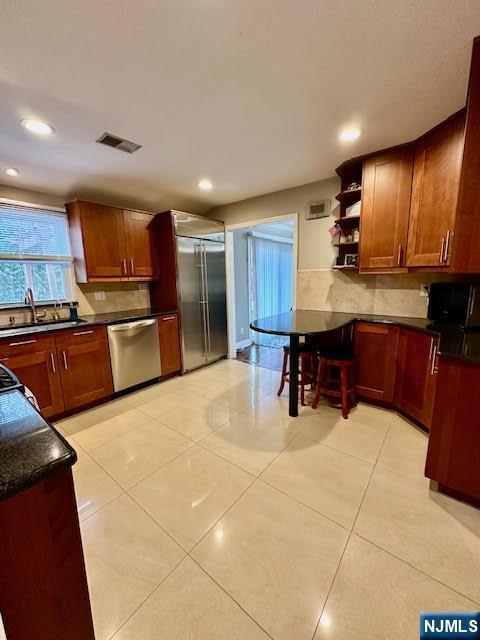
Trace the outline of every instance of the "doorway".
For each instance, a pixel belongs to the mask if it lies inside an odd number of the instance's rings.
[[[229,326],[229,357],[238,359],[272,369],[281,369],[283,353],[282,347],[288,343],[287,339],[277,336],[272,336],[252,331],[249,326],[253,320],[288,311],[295,307],[297,259],[297,213],[255,222],[227,226],[227,245],[226,249],[227,263],[227,298]]]

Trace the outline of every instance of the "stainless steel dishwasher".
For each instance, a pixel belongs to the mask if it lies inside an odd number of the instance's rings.
[[[123,390],[159,377],[161,373],[161,367],[158,332],[156,318],[118,324],[108,325],[107,329],[114,388],[115,392]]]

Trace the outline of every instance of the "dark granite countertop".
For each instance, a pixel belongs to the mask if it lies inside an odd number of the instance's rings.
[[[307,310],[296,310],[254,321],[249,325],[252,329],[263,333],[290,336],[310,336],[337,330],[355,321],[391,324],[420,331],[440,337],[439,352],[440,356],[457,358],[480,365],[480,331],[466,330],[456,327],[431,323],[430,319],[365,314]]]
[[[0,500],[6,499],[23,490],[35,484],[52,472],[62,468],[72,466],[77,460],[76,452],[68,443],[53,427],[48,424],[19,390],[8,390],[0,393]]]
[[[79,323],[75,326],[96,325],[105,325],[138,320],[177,313],[177,310],[154,311],[148,308],[138,309],[98,314],[79,316]],[[58,322],[41,322],[35,325],[18,325],[14,328],[8,326],[0,328],[0,339],[21,335],[27,335],[30,333],[46,333],[69,329],[62,323],[70,321],[67,317]]]

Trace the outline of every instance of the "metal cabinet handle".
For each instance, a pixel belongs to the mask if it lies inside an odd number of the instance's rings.
[[[122,275],[127,275],[127,263],[126,259],[124,259],[121,261],[122,267]]]
[[[446,238],[442,237],[441,248],[440,252],[439,261],[442,264],[444,261],[444,257],[445,243],[445,239]]]
[[[68,370],[68,364],[65,350],[63,350],[62,353],[64,366],[65,370]]]
[[[471,297],[468,311],[468,315],[469,317],[473,315],[473,313],[475,301],[476,290],[475,287],[472,287],[472,293]]]
[[[429,355],[428,360],[431,361],[433,352],[434,342],[435,344],[435,340],[432,336],[430,344]]]
[[[35,339],[31,340],[28,340],[10,343],[9,346],[11,347],[23,345],[36,343],[37,340]]]
[[[435,345],[433,349],[432,359],[431,366],[431,376],[436,375],[437,371],[438,371],[436,365],[437,350],[437,346]]]
[[[162,317],[162,321],[168,321],[176,319],[176,316],[172,315],[174,316],[166,316]]]
[[[403,252],[403,248],[402,244],[399,244],[398,248],[397,259],[397,266],[399,266],[402,264]]]
[[[453,236],[453,232],[449,230],[447,230],[445,242],[444,257],[444,261],[446,264],[448,257],[448,253],[451,237]]]
[[[202,243],[203,256],[204,260],[203,263],[205,283],[205,295],[206,305],[205,310],[206,314],[207,336],[206,334],[207,351],[208,355],[211,355],[211,339],[210,322],[209,307],[208,284],[208,274],[206,254],[206,249],[204,244]]]
[[[132,258],[130,258],[130,264],[131,274],[134,275],[135,273],[135,266],[134,259]]]
[[[56,373],[55,360],[54,355],[55,354],[51,353],[50,354],[52,369],[54,374]]]
[[[74,331],[73,336],[78,336],[92,334],[95,332],[92,330],[86,330],[88,331],[75,332]]]

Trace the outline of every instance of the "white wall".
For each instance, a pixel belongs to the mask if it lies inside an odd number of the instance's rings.
[[[233,230],[234,268],[235,277],[234,281],[235,289],[235,309],[236,339],[237,343],[241,342],[249,338],[249,303],[248,280],[248,229]]]
[[[340,188],[340,180],[336,177],[267,194],[239,202],[217,207],[211,210],[208,216],[222,220],[227,224],[234,224],[251,221],[298,212],[299,216],[298,245],[298,270],[309,269],[330,268],[334,261],[335,254],[328,229],[339,214],[338,202],[334,199]],[[304,216],[307,203],[318,201],[330,197],[332,204],[332,214],[329,218],[307,221]]]

